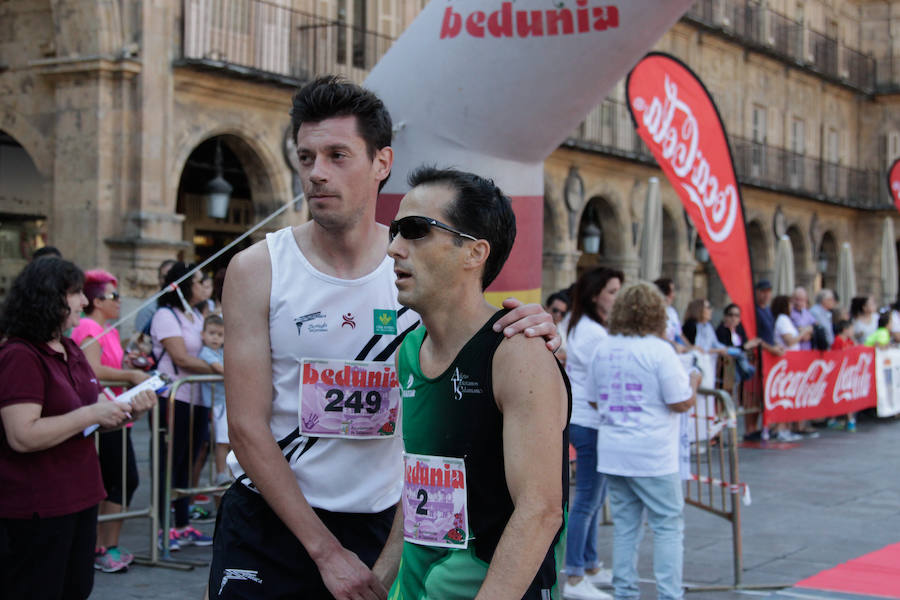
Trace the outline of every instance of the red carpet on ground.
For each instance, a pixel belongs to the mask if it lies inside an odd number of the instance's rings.
[[[888,598],[900,598],[900,542],[829,569],[797,583],[796,587],[851,593]]]

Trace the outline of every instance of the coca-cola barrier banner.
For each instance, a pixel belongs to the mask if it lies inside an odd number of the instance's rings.
[[[868,347],[854,347],[849,349],[833,351],[789,351],[780,357],[763,351],[764,424],[789,422],[838,416],[876,406],[877,397],[875,375],[875,349]]]
[[[629,108],[638,133],[650,150],[680,198],[710,257],[731,300],[740,307],[743,327],[751,338],[756,336],[755,314],[752,277],[741,197],[723,124],[715,105],[702,83],[688,67],[672,56],[655,52],[647,55],[630,71],[626,85]]]
[[[900,211],[900,159],[897,159],[892,165],[888,173],[888,185],[890,194],[896,208]]]

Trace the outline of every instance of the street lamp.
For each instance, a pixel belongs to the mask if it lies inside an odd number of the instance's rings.
[[[818,273],[823,274],[827,272],[828,268],[828,261],[827,256],[824,251],[819,251],[817,258],[816,265]]]
[[[697,244],[695,252],[696,259],[701,263],[705,263],[709,262],[710,258],[709,252],[701,242],[697,239]]]
[[[602,230],[596,222],[594,207],[589,203],[584,216],[585,223],[582,228],[581,241],[581,245],[585,254],[599,254],[602,238]]]
[[[206,198],[207,214],[210,218],[217,219],[225,219],[228,214],[228,209],[231,195],[233,188],[223,176],[221,141],[217,138],[216,145],[216,150],[214,162],[215,172],[215,177],[206,184]]]

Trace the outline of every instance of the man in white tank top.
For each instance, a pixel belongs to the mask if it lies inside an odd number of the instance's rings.
[[[418,325],[418,315],[398,304],[392,260],[386,256],[388,230],[374,220],[378,192],[389,176],[393,159],[390,114],[373,93],[330,76],[309,83],[295,94],[291,113],[304,192],[312,220],[298,227],[282,229],[234,257],[224,286],[223,307],[231,341],[225,364],[230,439],[234,450],[227,461],[238,480],[226,493],[220,506],[209,583],[210,598],[385,598],[393,575],[374,565],[387,537],[402,485],[402,440],[397,432],[399,391],[392,367],[394,353],[405,335]],[[546,337],[552,350],[559,344],[551,318],[535,304],[515,309],[497,323],[494,330]]]

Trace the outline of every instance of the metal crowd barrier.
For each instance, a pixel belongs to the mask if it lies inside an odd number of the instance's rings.
[[[730,394],[724,391],[701,388],[697,393],[697,408],[692,413],[693,441],[691,445],[690,465],[691,478],[685,481],[685,503],[723,518],[732,524],[733,584],[712,586],[686,585],[686,591],[691,592],[732,590],[737,589],[776,589],[790,586],[790,584],[743,584],[742,526],[741,515],[742,501],[749,504],[750,494],[747,484],[740,481],[739,472],[738,446],[741,439],[737,430],[737,413]]]
[[[127,504],[127,464],[125,458],[127,450],[127,438],[126,427],[121,429],[122,474],[123,505],[120,512],[98,516],[98,522],[143,518],[149,519],[149,555],[135,555],[135,564],[190,570],[197,566],[204,566],[209,563],[203,561],[175,560],[171,558],[168,535],[162,535],[163,547],[161,552],[157,541],[160,528],[167,533],[170,528],[170,511],[164,511],[163,524],[159,522],[158,510],[159,486],[165,485],[167,504],[176,499],[202,493],[217,493],[226,490],[228,486],[213,486],[214,467],[212,450],[215,438],[215,420],[210,418],[210,440],[209,477],[211,485],[172,489],[173,447],[175,438],[168,434],[174,421],[175,399],[168,403],[166,438],[166,467],[164,481],[160,481],[160,417],[158,404],[151,410],[150,437],[151,442],[150,463],[150,503],[144,508],[134,509]],[[169,397],[173,399],[180,386],[191,383],[209,383],[222,382],[225,378],[220,375],[193,375],[179,379],[171,384]],[[188,454],[191,458],[187,467],[193,471],[193,421],[189,425]],[[115,381],[101,381],[100,386],[129,388],[130,383]],[[99,434],[95,434],[95,444],[99,445]],[[215,401],[215,388],[211,399]]]
[[[199,494],[222,493],[232,484],[219,486],[214,484],[214,466],[215,422],[210,408],[210,418],[209,485],[189,486],[185,488],[172,488],[172,479],[174,438],[171,434],[175,417],[175,396],[180,387],[186,384],[224,382],[223,375],[192,375],[180,378],[169,386],[166,437],[166,454],[165,477],[163,482],[158,482],[158,471],[154,470],[154,482],[164,486],[167,505],[174,500]],[[171,558],[170,543],[168,532],[171,526],[171,511],[165,510],[162,525],[162,556],[160,560],[167,566],[190,569],[196,566],[207,566],[209,561],[201,561],[180,559],[176,560]],[[194,411],[190,410],[188,453],[190,458],[188,462],[188,482],[193,480],[194,451],[193,426]],[[154,530],[153,549],[157,550],[156,537],[156,530]],[[215,385],[212,389],[211,402],[215,403]],[[154,435],[154,444],[158,443],[158,435]],[[193,395],[189,406],[194,407]]]
[[[127,432],[125,427],[121,428],[122,471],[121,476],[122,488],[122,508],[121,512],[102,515],[98,515],[98,522],[104,522],[140,518],[145,518],[149,519],[150,543],[149,556],[143,555],[135,555],[134,563],[151,567],[159,565],[157,541],[158,519],[157,503],[158,491],[158,447],[159,415],[158,405],[154,405],[150,412],[151,422],[150,426],[152,443],[151,454],[151,492],[148,506],[138,509],[130,509],[127,492]],[[100,381],[100,387],[115,387],[128,388],[131,384],[126,382],[114,381]],[[95,435],[95,445],[99,446],[99,430]]]

